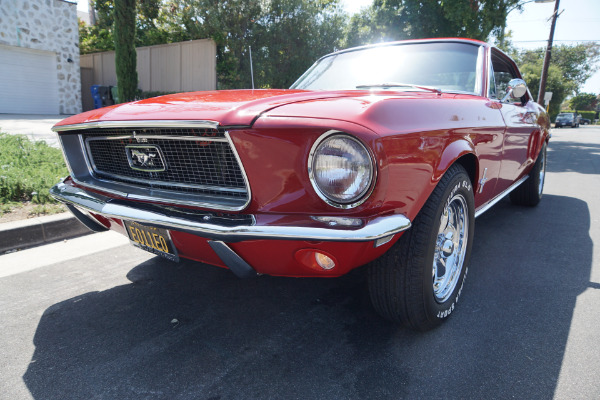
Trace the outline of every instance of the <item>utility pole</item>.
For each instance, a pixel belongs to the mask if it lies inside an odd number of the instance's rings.
[[[553,12],[552,19],[551,28],[544,60],[544,62],[540,82],[538,96],[537,100],[538,104],[543,104],[544,97],[545,93],[548,70],[550,62],[552,45],[556,22],[558,16],[559,2],[561,0],[556,0],[555,3],[554,14]]]
[[[92,0],[88,0],[88,6],[89,22],[91,26],[95,26],[97,22],[96,13],[94,7],[95,2]]]

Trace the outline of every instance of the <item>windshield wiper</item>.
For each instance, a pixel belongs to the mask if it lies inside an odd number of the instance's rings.
[[[365,84],[356,86],[356,89],[380,88],[408,87],[419,89],[427,91],[434,92],[441,95],[443,93],[440,89],[433,87],[416,85],[412,84],[404,83],[397,83],[394,82],[390,83]]]

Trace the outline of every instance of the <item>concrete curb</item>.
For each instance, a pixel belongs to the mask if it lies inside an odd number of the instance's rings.
[[[0,224],[0,254],[10,251],[58,241],[88,234],[94,233],[78,221],[72,214],[67,212],[55,215],[34,218]]]

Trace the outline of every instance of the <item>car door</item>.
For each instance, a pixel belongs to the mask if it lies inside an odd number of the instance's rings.
[[[527,168],[533,161],[530,156],[529,149],[534,142],[533,140],[536,136],[541,134],[541,129],[538,123],[539,115],[539,108],[533,101],[529,92],[519,100],[509,99],[505,102],[501,101],[506,93],[509,81],[516,78],[521,78],[517,68],[512,60],[496,49],[491,49],[490,94],[491,100],[497,102],[506,126],[504,135],[501,166],[496,189],[498,193],[505,190],[521,177]]]

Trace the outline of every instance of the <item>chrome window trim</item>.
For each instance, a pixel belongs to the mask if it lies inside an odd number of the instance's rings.
[[[349,209],[354,208],[364,203],[371,195],[374,189],[377,178],[377,164],[375,163],[375,159],[369,146],[367,146],[360,140],[354,136],[338,130],[329,130],[319,137],[312,146],[308,156],[307,167],[309,179],[316,194],[327,204],[336,208],[343,209]],[[360,144],[367,152],[371,160],[372,173],[371,180],[368,188],[362,196],[357,201],[348,204],[338,203],[328,198],[319,188],[314,178],[314,172],[312,166],[313,161],[316,150],[321,143],[328,138],[335,135],[344,136]]]
[[[487,69],[488,75],[486,92],[484,97],[485,97],[492,100],[498,100],[497,97],[497,93],[495,98],[490,97],[491,79],[493,78],[495,79],[493,71],[492,60],[492,50],[491,46],[488,50],[486,59],[487,59],[488,68]]]
[[[207,128],[218,129],[219,123],[215,121],[203,120],[194,121],[192,120],[141,120],[137,121],[101,121],[81,123],[68,125],[55,126],[51,127],[54,132],[59,132],[98,128]]]
[[[480,45],[478,51],[476,70],[476,81],[474,91],[477,94],[483,96],[483,88],[485,76],[484,72],[485,70],[485,47],[482,45]]]

